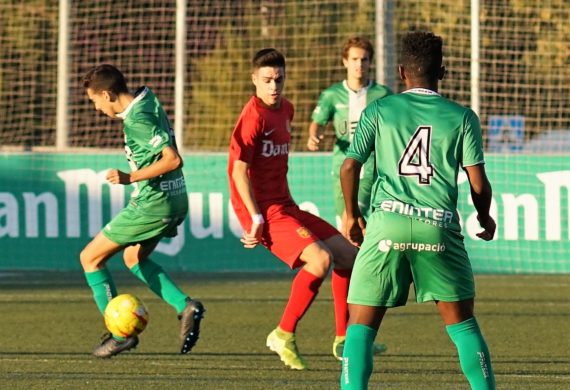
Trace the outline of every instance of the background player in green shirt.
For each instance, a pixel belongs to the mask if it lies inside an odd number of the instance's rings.
[[[409,288],[413,282],[418,302],[434,301],[446,326],[446,330],[457,349],[462,370],[473,389],[495,389],[495,381],[489,352],[474,315],[474,281],[470,262],[465,250],[456,208],[458,192],[457,177],[461,167],[467,172],[472,198],[483,231],[477,235],[484,240],[492,240],[497,225],[489,214],[492,191],[485,172],[480,121],[473,111],[442,97],[437,93],[439,80],[443,78],[446,69],[442,66],[442,39],[430,33],[416,32],[405,36],[402,41],[399,73],[407,88],[403,93],[375,101],[364,110],[341,171],[341,180],[346,202],[346,234],[353,243],[362,245],[355,262],[348,295],[350,317],[343,357],[341,389],[366,389],[372,370],[371,346],[387,308],[406,305]],[[372,150],[376,151],[377,178],[372,195],[372,213],[366,225],[357,204],[358,184],[360,167],[368,158]]]
[[[198,340],[200,322],[205,310],[200,302],[192,300],[182,292],[158,264],[148,259],[162,237],[174,237],[177,233],[177,227],[185,219],[188,209],[188,201],[182,167],[182,159],[177,150],[173,132],[168,119],[159,101],[149,88],[143,86],[133,93],[129,92],[124,76],[116,67],[104,64],[91,69],[83,78],[83,85],[89,98],[97,110],[114,119],[122,119],[124,124],[125,149],[131,172],[127,173],[114,168],[108,171],[107,179],[111,184],[135,185],[129,205],[110,221],[104,228],[83,250],[80,255],[81,264],[99,310],[103,314],[107,304],[117,293],[112,277],[105,265],[108,259],[123,249],[125,266],[155,293],[177,311],[180,322],[180,353],[188,353]],[[114,335],[104,336],[103,343],[94,350],[94,355],[101,358],[107,358],[135,347],[138,343],[138,336],[123,338]]]
[[[359,37],[352,37],[345,42],[342,52],[342,58],[343,64],[346,69],[346,79],[331,86],[322,92],[317,105],[312,114],[307,147],[310,151],[317,151],[324,134],[320,134],[320,127],[332,121],[335,133],[335,144],[333,150],[332,168],[334,201],[337,220],[337,226],[341,226],[341,222],[344,209],[344,201],[340,185],[339,170],[353,137],[354,131],[362,111],[369,103],[393,93],[390,89],[377,83],[369,78],[370,68],[374,52],[373,46],[369,40]],[[368,216],[370,203],[370,194],[374,179],[374,157],[372,156],[362,169],[359,194],[359,204],[363,215]]]

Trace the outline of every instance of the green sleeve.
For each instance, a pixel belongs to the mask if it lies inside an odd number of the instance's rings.
[[[358,123],[355,131],[353,140],[348,149],[346,156],[364,164],[367,160],[374,148],[375,137],[377,129],[376,113],[378,109],[377,101],[368,106],[363,112]]]
[[[322,126],[326,125],[332,118],[334,114],[334,106],[330,98],[331,94],[329,94],[326,90],[321,93],[319,98],[318,103],[312,113],[311,117],[312,121]]]
[[[483,143],[481,127],[479,119],[473,111],[469,110],[465,118],[463,139],[462,158],[462,166],[471,166],[484,163]]]
[[[166,146],[170,146],[172,143],[168,129],[164,129],[154,118],[140,117],[128,124],[128,137],[132,139],[138,145],[143,149],[153,154],[159,154]]]

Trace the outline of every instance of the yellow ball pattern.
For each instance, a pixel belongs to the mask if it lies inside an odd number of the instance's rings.
[[[113,335],[123,337],[128,337],[140,334],[144,330],[147,325],[149,317],[148,311],[142,301],[132,294],[121,294],[112,299],[108,304],[105,310],[104,316],[106,327]]]

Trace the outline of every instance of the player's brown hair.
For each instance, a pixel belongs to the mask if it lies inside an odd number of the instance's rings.
[[[118,95],[128,93],[128,90],[125,77],[116,67],[108,64],[103,64],[95,67],[90,70],[83,76],[82,81],[83,86],[86,90],[88,88],[97,93],[104,91],[108,91]]]
[[[367,39],[362,37],[356,36],[357,37],[352,37],[347,40],[344,45],[342,51],[342,58],[348,59],[348,54],[349,50],[353,47],[359,48],[365,50],[369,55],[369,59],[372,60],[374,53],[374,48],[371,42]]]
[[[253,58],[252,63],[252,67],[254,71],[262,67],[281,67],[285,69],[285,58],[280,52],[273,48],[266,48],[257,52]]]
[[[438,79],[439,77],[443,59],[443,41],[441,37],[437,36],[431,32],[424,32],[418,31],[406,34],[402,39],[400,53],[400,63],[406,70],[410,74],[416,77],[422,77],[430,79]]]

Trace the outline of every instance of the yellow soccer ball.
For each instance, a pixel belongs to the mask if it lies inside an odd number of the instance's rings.
[[[149,316],[147,309],[141,300],[132,294],[121,294],[111,300],[106,307],[104,314],[104,318],[107,329],[115,336],[126,337],[134,336],[140,334],[146,327],[148,322]]]

